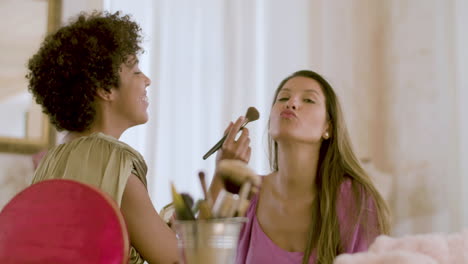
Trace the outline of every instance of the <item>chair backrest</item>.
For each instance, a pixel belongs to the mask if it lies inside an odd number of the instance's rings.
[[[123,217],[117,205],[109,196],[98,189],[85,184],[70,180],[57,179],[44,181],[30,186],[15,196],[3,209],[0,213],[0,263],[4,264],[13,263],[18,264],[27,263],[128,263],[129,254],[129,238]]]

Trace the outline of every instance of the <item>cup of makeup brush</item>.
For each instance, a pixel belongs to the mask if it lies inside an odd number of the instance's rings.
[[[183,264],[217,264],[221,263],[226,264],[234,264],[235,261],[240,231],[244,223],[248,221],[246,217],[235,217],[233,218],[224,218],[204,220],[189,220],[185,221],[175,220],[174,225],[178,240],[179,253]]]

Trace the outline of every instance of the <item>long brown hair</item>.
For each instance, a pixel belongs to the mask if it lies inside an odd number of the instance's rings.
[[[366,219],[361,217],[367,212],[365,206],[371,202],[375,207],[377,218],[377,229],[368,232],[388,234],[389,230],[388,215],[388,209],[383,199],[374,186],[370,178],[361,166],[353,151],[338,99],[330,84],[316,72],[306,70],[302,70],[294,73],[282,81],[275,92],[273,104],[275,104],[278,93],[289,79],[296,77],[304,77],[313,79],[319,83],[326,101],[326,110],[331,138],[322,141],[320,148],[316,180],[317,195],[312,208],[312,220],[308,242],[302,263],[308,263],[309,257],[313,248],[317,249],[317,263],[324,264],[332,263],[334,258],[339,254],[344,252],[345,241],[341,241],[340,230],[337,213],[337,199],[340,186],[346,179],[350,179],[353,192],[356,203],[352,208],[357,208],[347,221],[351,221],[350,226],[362,225],[363,228],[368,229],[373,227],[365,225]],[[278,171],[278,144],[269,136],[269,152],[270,166],[273,171]],[[346,230],[343,231],[345,235],[351,236],[351,234],[346,234]]]

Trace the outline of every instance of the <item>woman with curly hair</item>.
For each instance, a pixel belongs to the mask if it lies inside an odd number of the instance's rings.
[[[146,89],[152,82],[138,67],[138,56],[142,50],[141,45],[140,27],[126,15],[95,12],[91,14],[81,14],[73,21],[45,39],[37,53],[29,60],[28,69],[29,89],[57,129],[68,132],[63,143],[51,149],[42,160],[34,175],[33,183],[48,179],[60,178],[77,180],[97,187],[109,194],[120,207],[128,228],[131,244],[130,263],[174,263],[178,261],[176,236],[159,216],[151,203],[146,184],[147,166],[142,156],[135,150],[118,139],[127,128],[148,122]]]
[[[271,173],[263,177],[259,192],[252,197],[250,206],[246,214],[249,220],[241,231],[236,264],[270,263],[293,264],[300,263],[331,264],[338,254],[365,251],[377,236],[388,231],[388,212],[386,204],[361,166],[353,151],[338,99],[330,84],[320,75],[312,71],[305,70],[294,73],[283,80],[276,89],[269,118],[269,136]],[[229,146],[242,145],[246,149],[249,141],[236,140],[228,136],[219,154],[220,159],[231,158],[233,151]],[[211,186],[212,196],[216,197],[223,182],[222,175],[216,174]]]

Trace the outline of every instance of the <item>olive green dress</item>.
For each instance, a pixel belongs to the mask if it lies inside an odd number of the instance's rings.
[[[98,188],[109,194],[120,207],[125,186],[128,179],[131,174],[136,175],[146,187],[147,185],[146,178],[147,166],[142,156],[135,150],[126,144],[112,137],[100,133],[96,133],[89,136],[78,138],[67,143],[59,145],[50,150],[42,160],[34,175],[32,184],[49,179],[70,179],[96,186]],[[133,264],[137,263],[139,264],[145,262],[135,248],[131,247],[129,263]]]

